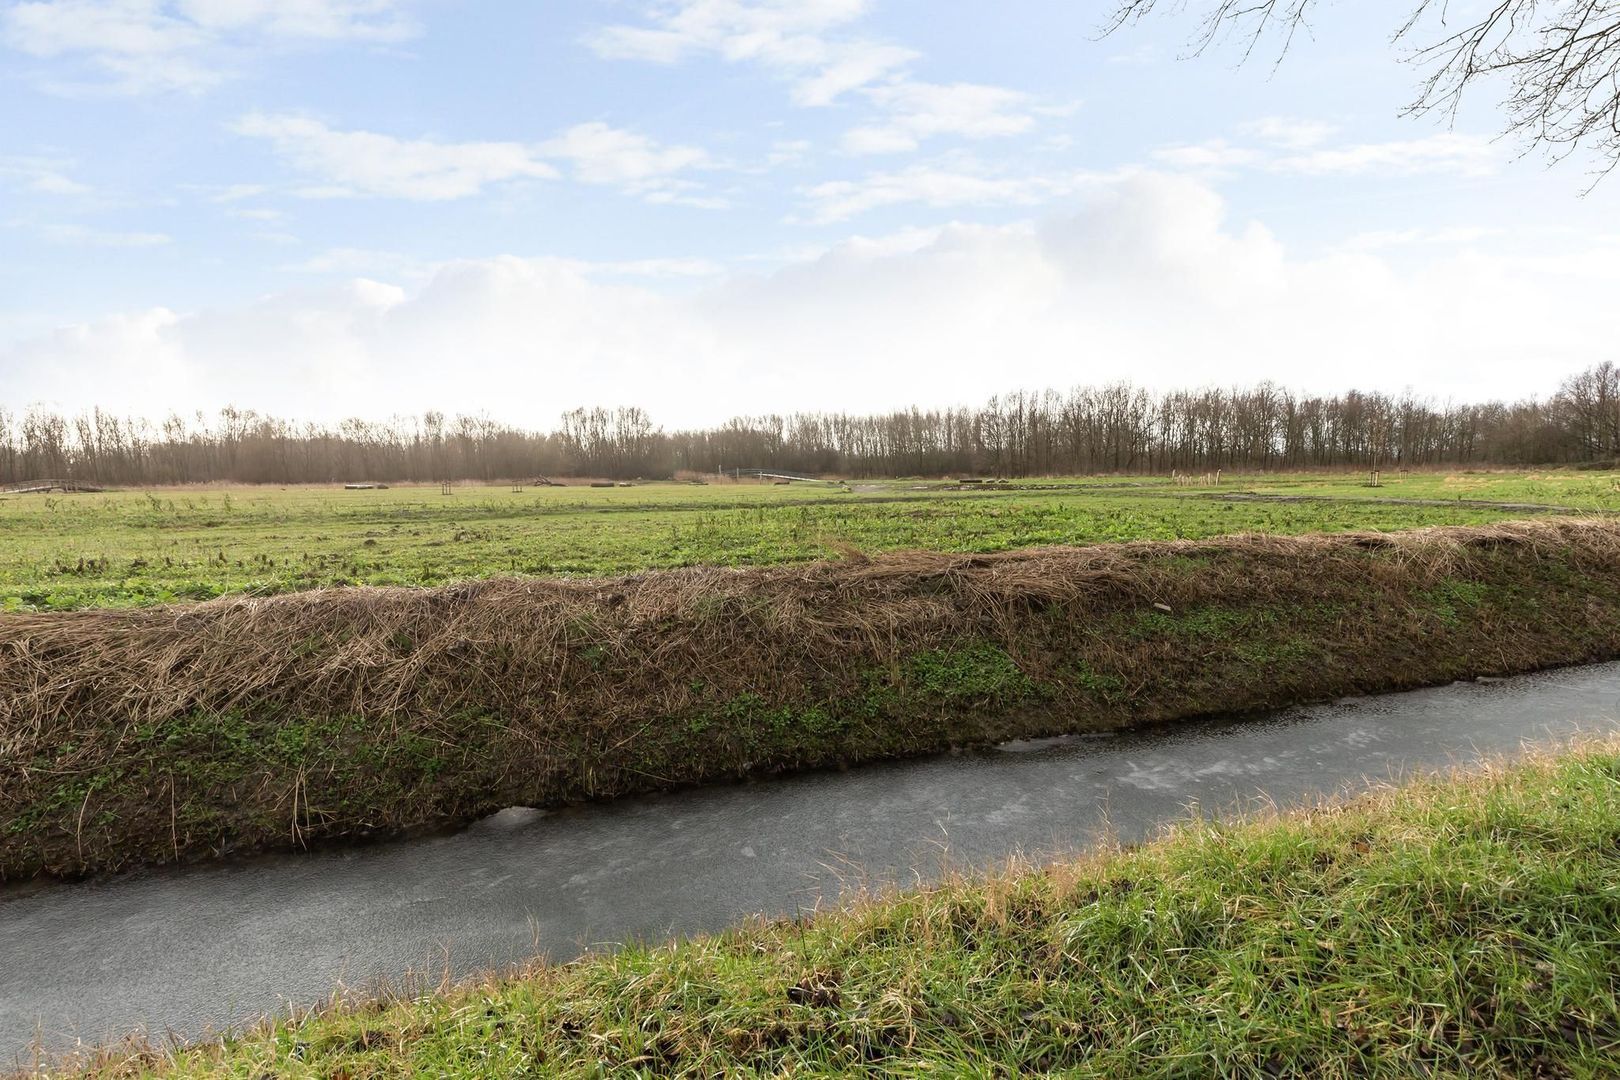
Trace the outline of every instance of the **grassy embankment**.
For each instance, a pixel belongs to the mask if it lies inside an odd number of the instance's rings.
[[[908,554],[736,571],[706,568],[591,580],[501,580],[435,589],[350,589],[159,608],[0,616],[0,878],[73,874],[445,827],[511,804],[543,805],[751,775],[923,753],[1017,737],[1112,728],[1620,656],[1620,523],[1549,522],[1336,537],[1255,537],[970,555]]]
[[[782,1075],[1265,1077],[1596,1077],[1620,1074],[1620,745],[1615,743],[1377,793],[1342,807],[1235,825],[1193,824],[1140,849],[876,899],[855,908],[661,947],[642,947],[420,997],[333,1009],[205,1048],[105,1059],[93,1070],[101,1077],[665,1076]]]
[[[190,488],[97,495],[0,497],[0,611],[126,606],[344,585],[435,585],[498,575],[612,574],[700,565],[771,565],[830,557],[847,545],[872,553],[900,549],[987,552],[1041,545],[1205,538],[1242,532],[1284,534],[1490,523],[1525,514],[1456,502],[1460,499],[1620,510],[1614,474],[1556,472],[1393,475],[1377,490],[1355,475],[1228,477],[1219,488],[1178,489],[1159,477],[1043,481],[992,492],[922,490],[914,483],[863,484],[851,492],[824,485],[647,485],[629,489],[543,488],[516,493],[502,487],[460,488],[447,498],[435,487],[352,492],[327,488]],[[1305,503],[1218,501],[1240,492],[1327,499]],[[1417,506],[1369,499],[1439,499],[1451,505]]]

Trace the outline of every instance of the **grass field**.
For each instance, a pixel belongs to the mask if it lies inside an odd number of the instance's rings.
[[[655,948],[641,947],[443,993],[328,1011],[210,1047],[109,1059],[92,1068],[99,1077],[684,1076],[1026,1076],[1600,1077],[1620,1073],[1620,858],[1620,746],[1611,744],[1375,794],[1341,808],[1234,826],[1192,825],[1144,849],[878,899],[859,908]]]
[[[1396,476],[1229,478],[1216,490],[1140,480],[1032,481],[984,491],[902,481],[853,485],[655,485],[607,489],[193,489],[0,499],[0,882],[391,836],[466,822],[505,805],[543,805],[950,749],[1018,737],[1178,720],[1620,656],[1620,494],[1614,474],[1572,472]],[[287,1022],[222,1046],[104,1059],[99,1075],[280,1077],[713,1075],[1602,1076],[1620,1072],[1620,743],[1559,759],[1379,796],[1348,809],[1237,828],[1197,827],[1144,850],[880,899],[854,911],[531,971],[521,977]],[[471,588],[335,590],[153,610],[153,602],[353,583],[428,585],[512,575]],[[1478,525],[1388,537],[1214,538],[1233,533],[1328,533]],[[861,557],[848,549],[971,552]],[[1102,546],[990,555],[1007,549],[1102,542]],[[1606,515],[1601,523],[1538,514],[1543,509]],[[585,582],[558,578],[693,567]]]
[[[1286,534],[1491,522],[1526,515],[1525,510],[1479,506],[1469,502],[1535,503],[1596,511],[1620,511],[1620,481],[1614,473],[1558,472],[1391,475],[1375,490],[1362,475],[1226,477],[1219,488],[1178,488],[1162,477],[1026,481],[995,491],[943,490],[941,485],[902,481],[854,485],[647,485],[614,489],[459,487],[447,497],[435,486],[357,492],[333,488],[185,488],[89,495],[0,497],[0,611],[113,607],[348,584],[430,585],[497,575],[598,575],[697,565],[761,565],[823,558],[851,545],[867,553],[900,549],[988,552],[1038,545],[1207,537],[1250,531]],[[1228,501],[1246,491],[1268,497],[1262,501]],[[1446,505],[1402,504],[1401,499],[1443,501]]]

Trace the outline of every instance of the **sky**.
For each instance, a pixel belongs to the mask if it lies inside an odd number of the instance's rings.
[[[231,405],[313,422],[459,411],[542,428],[576,405],[641,405],[666,427],[719,423],[732,415],[974,404],[997,392],[1126,380],[1153,388],[1249,385],[1267,379],[1310,393],[1362,388],[1458,401],[1537,396],[1620,349],[1620,184],[1578,157],[1556,165],[1499,136],[1501,87],[1482,86],[1452,119],[1403,116],[1421,75],[1391,42],[1401,4],[1327,3],[1285,58],[1264,45],[1244,64],[1239,42],[1190,56],[1191,17],[1160,17],[1104,37],[1102,0],[321,0],[0,0],[0,405],[162,417]]]

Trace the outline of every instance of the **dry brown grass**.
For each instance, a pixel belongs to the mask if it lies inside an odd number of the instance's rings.
[[[1425,591],[1448,579],[1545,591],[1550,580],[1588,580],[1620,588],[1620,523],[1560,519],[1482,527],[1429,528],[1405,533],[1286,537],[1249,535],[1216,540],[1028,550],[988,555],[909,553],[749,570],[691,569],[594,580],[495,580],[441,588],[353,588],[155,608],[10,615],[0,619],[0,788],[0,817],[119,760],[138,731],[178,717],[247,711],[266,717],[354,716],[393,734],[404,728],[443,745],[466,744],[466,717],[496,718],[502,728],[497,797],[537,800],[596,796],[768,769],[931,750],[990,738],[1155,720],[1317,697],[1598,658],[1620,643],[1611,608],[1591,596],[1547,594],[1545,625],[1517,626],[1496,607],[1449,631],[1421,609]],[[711,732],[682,750],[668,725],[750,694],[768,707],[825,705],[861,694],[877,671],[900,683],[906,658],[981,641],[1003,650],[1051,692],[1039,707],[982,701],[921,702],[838,739],[793,747],[738,747]],[[1120,637],[1121,619],[1168,609],[1174,616],[1209,608],[1266,615],[1265,632],[1278,637],[1306,607],[1338,610],[1306,630],[1318,657],[1259,681],[1227,643]],[[1079,659],[1119,683],[1124,695],[1106,703],[1065,684],[1062,672]],[[486,808],[462,797],[460,815]]]
[[[1556,549],[1600,568],[1620,564],[1620,524],[1559,520],[1497,525],[1295,537],[1248,535],[1209,541],[1151,542],[968,555],[909,552],[804,565],[739,570],[699,568],[587,580],[499,579],[440,588],[352,588],[151,608],[9,615],[0,620],[0,756],[26,752],[32,735],[83,709],[138,720],[268,701],[329,712],[377,715],[476,708],[516,715],[551,709],[560,695],[586,692],[591,708],[614,708],[625,695],[662,712],[686,705],[681,687],[696,678],[753,685],[787,674],[839,667],[850,657],[937,646],[976,626],[998,638],[1014,639],[1031,610],[1057,608],[1077,618],[1134,604],[1254,604],[1295,594],[1302,581],[1361,578],[1369,588],[1434,581],[1457,572],[1482,548],[1509,548],[1527,560]],[[1188,573],[1176,558],[1212,559],[1208,573]]]

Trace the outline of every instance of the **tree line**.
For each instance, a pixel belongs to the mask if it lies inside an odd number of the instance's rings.
[[[853,477],[962,475],[1019,476],[1112,472],[1139,473],[1593,463],[1620,459],[1620,367],[1607,361],[1570,378],[1548,399],[1460,404],[1358,391],[1329,396],[1299,394],[1269,383],[1246,388],[1156,392],[1124,383],[997,395],[981,406],[930,410],[913,408],[880,414],[818,413],[740,417],[712,429],[663,431],[643,408],[581,408],[565,413],[554,431],[530,431],[475,416],[448,417],[438,412],[383,421],[347,420],[335,425],[300,423],[235,408],[154,422],[97,409],[70,417],[38,407],[14,413],[0,407],[0,484],[54,477],[112,486],[217,482],[268,483],[495,481],[556,475],[631,479],[758,468]]]

